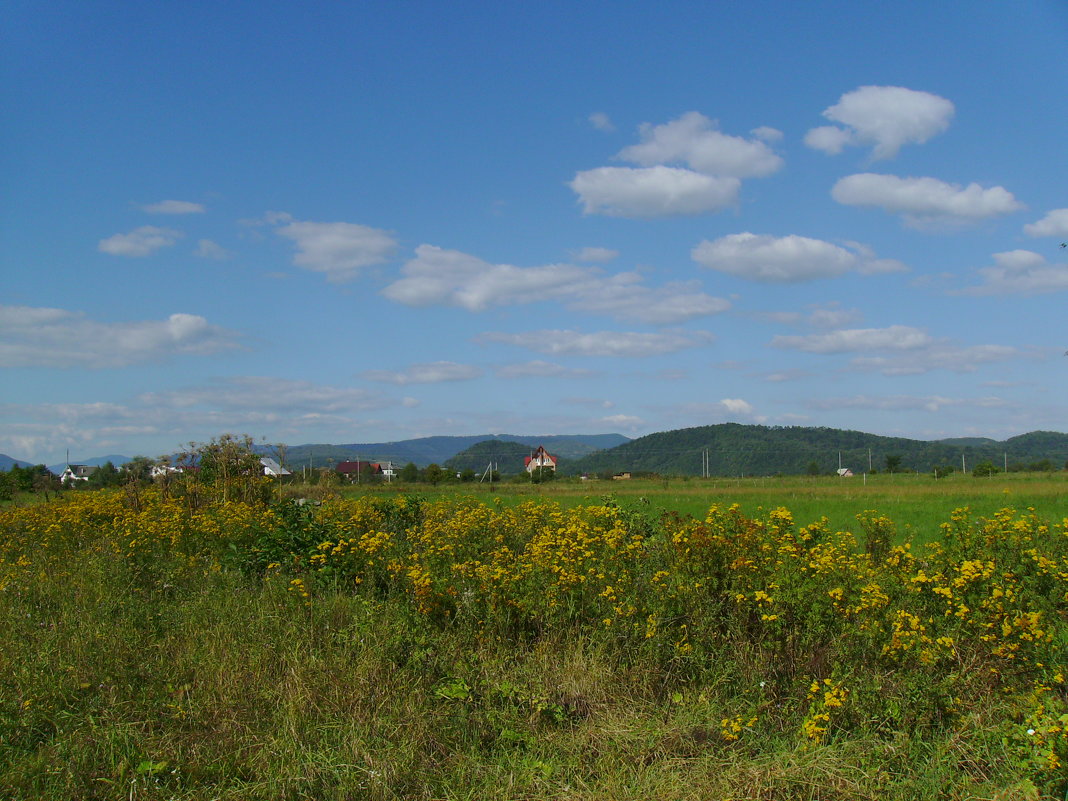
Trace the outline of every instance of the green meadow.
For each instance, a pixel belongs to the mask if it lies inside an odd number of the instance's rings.
[[[336,494],[312,487],[181,485],[67,493],[47,501],[21,499],[0,509],[0,799],[428,799],[1063,799],[1068,796],[1068,540],[1064,474],[984,477],[903,475],[835,478],[641,480],[484,485],[346,487]]]

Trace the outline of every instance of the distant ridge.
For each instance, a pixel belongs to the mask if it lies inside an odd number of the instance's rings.
[[[1044,431],[1031,432],[1002,441],[980,438],[960,438],[938,441],[926,441],[882,436],[855,431],[818,427],[775,427],[729,423],[651,434],[569,463],[569,472],[646,472],[664,475],[701,475],[706,468],[710,476],[744,475],[803,474],[814,468],[825,474],[842,467],[857,473],[885,469],[887,456],[900,456],[899,468],[925,472],[941,465],[969,468],[988,460],[999,468],[1008,463],[1032,464],[1046,459],[1059,470],[1068,459],[1068,434]]]
[[[5,454],[0,454],[0,470],[5,471],[9,471],[14,466],[25,467],[33,465],[28,462],[16,459]]]
[[[475,445],[488,440],[517,443],[528,448],[535,448],[540,445],[565,458],[576,459],[604,449],[612,448],[630,441],[626,436],[613,433],[609,434],[575,435],[531,435],[489,434],[458,436],[437,436],[382,443],[358,443],[338,445],[312,444],[293,446],[286,449],[286,461],[292,466],[310,465],[314,467],[331,467],[342,461],[358,459],[379,462],[391,461],[395,466],[411,462],[422,468],[432,463],[442,464]]]
[[[437,436],[383,443],[309,444],[286,447],[284,456],[289,467],[332,467],[345,460],[392,461],[396,467],[412,462],[422,468],[432,463],[443,464],[475,446],[478,460],[495,457],[502,473],[521,473],[521,450],[543,446],[560,459],[561,474],[633,471],[672,475],[728,475],[806,474],[813,466],[821,472],[834,472],[840,465],[857,473],[885,469],[887,456],[900,457],[899,468],[925,472],[941,465],[970,468],[987,460],[997,467],[1046,463],[1058,470],[1068,463],[1068,434],[1051,431],[1033,431],[1000,441],[982,437],[963,437],[926,441],[822,427],[780,427],[726,423],[651,434],[632,440],[618,433],[585,435],[500,435]],[[71,462],[99,466],[110,460],[117,468],[131,459],[126,456],[114,454]],[[0,453],[0,470],[8,471],[14,465],[29,466],[33,463]],[[53,473],[63,472],[65,463],[48,466]],[[261,451],[275,455],[273,446],[260,446]]]

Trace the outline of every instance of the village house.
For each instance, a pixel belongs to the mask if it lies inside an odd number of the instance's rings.
[[[281,466],[277,461],[269,457],[261,457],[260,462],[265,476],[272,477],[279,477],[293,475],[290,471]]]
[[[527,473],[533,473],[536,469],[543,468],[551,470],[555,472],[557,465],[557,458],[548,452],[540,445],[531,455],[525,458],[525,465]]]
[[[97,469],[95,466],[80,464],[68,464],[66,468],[60,477],[61,484],[72,484],[79,481],[87,481],[92,473]]]
[[[335,471],[342,475],[347,481],[354,482],[384,473],[382,467],[379,463],[374,463],[367,461],[342,461],[336,466]]]

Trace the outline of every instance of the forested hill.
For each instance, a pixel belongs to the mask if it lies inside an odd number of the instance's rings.
[[[730,423],[651,434],[571,462],[568,473],[649,472],[664,475],[701,475],[706,468],[709,475],[743,475],[802,474],[813,471],[834,472],[840,465],[857,473],[887,469],[887,457],[898,460],[898,468],[925,472],[944,464],[961,470],[962,457],[968,470],[986,460],[998,467],[1027,466],[1047,460],[1054,468],[1062,468],[1068,458],[1068,433],[1037,431],[1000,441],[981,439],[926,441],[882,436],[860,432],[819,427],[774,427]]]

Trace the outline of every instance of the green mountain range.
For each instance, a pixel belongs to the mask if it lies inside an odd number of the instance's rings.
[[[882,436],[855,431],[816,427],[774,427],[730,423],[651,434],[568,463],[567,473],[645,472],[663,475],[720,476],[802,474],[816,470],[826,474],[844,468],[856,473],[887,469],[887,457],[897,460],[897,468],[925,472],[943,465],[970,470],[978,463],[989,461],[999,468],[1016,465],[1028,466],[1046,461],[1059,470],[1068,460],[1068,434],[1044,431],[1031,432],[1002,441],[980,438],[927,441]]]

